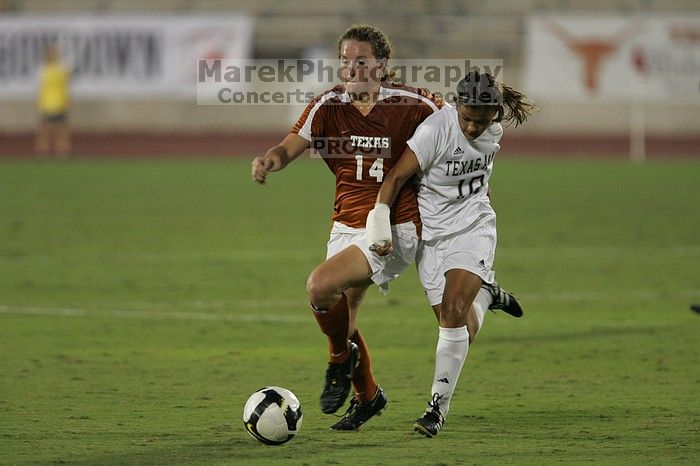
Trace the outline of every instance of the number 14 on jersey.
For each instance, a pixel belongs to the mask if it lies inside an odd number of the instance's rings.
[[[382,182],[383,178],[383,172],[384,166],[382,158],[376,158],[369,170],[368,176],[375,178],[377,182]],[[363,180],[363,167],[364,157],[361,155],[356,155],[355,157],[357,165],[356,178],[358,180]]]

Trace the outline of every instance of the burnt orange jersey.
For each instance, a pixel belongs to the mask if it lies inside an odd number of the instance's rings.
[[[438,102],[424,96],[415,88],[393,83],[381,83],[379,100],[368,115],[364,116],[351,102],[351,98],[342,85],[326,91],[309,104],[291,131],[310,141],[314,152],[321,156],[336,178],[336,187],[333,220],[354,228],[364,228],[368,212],[374,207],[381,182],[398,160],[418,125],[441,106],[442,102]],[[414,222],[420,228],[420,220],[414,183],[406,183],[398,195],[392,210],[391,224]]]

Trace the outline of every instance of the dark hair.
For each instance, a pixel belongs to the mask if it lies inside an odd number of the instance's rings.
[[[386,35],[380,30],[372,26],[366,25],[353,25],[338,39],[338,53],[340,57],[342,43],[347,40],[354,40],[369,43],[375,58],[387,60],[391,57],[392,47]],[[383,81],[389,78],[388,72],[382,78]]]
[[[480,74],[472,69],[457,85],[457,91],[458,97],[454,98],[457,104],[472,107],[494,107],[497,111],[496,122],[504,121],[508,123],[514,123],[515,127],[527,120],[536,107],[524,94],[508,86],[498,83],[493,76],[487,73]]]

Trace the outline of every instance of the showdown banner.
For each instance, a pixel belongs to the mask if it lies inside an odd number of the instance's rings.
[[[615,17],[557,15],[537,16],[529,18],[525,79],[525,89],[533,98],[541,100],[578,100],[593,99],[623,102],[631,100],[685,102],[700,103],[700,14],[681,16],[648,15]]]
[[[47,16],[41,15],[0,15],[0,98],[34,98],[37,92],[38,76],[46,44],[56,44],[64,62],[72,71],[71,91],[74,98],[111,99],[126,97],[146,97],[186,99],[196,99],[197,65],[199,59],[250,58],[253,27],[253,19],[246,15],[201,16],[193,15],[122,15],[100,14],[96,15]]]

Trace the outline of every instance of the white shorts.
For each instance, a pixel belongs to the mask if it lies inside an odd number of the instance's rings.
[[[420,279],[431,306],[441,303],[446,281],[445,274],[451,269],[462,269],[474,273],[487,283],[493,283],[495,275],[492,269],[495,256],[496,242],[496,218],[494,213],[486,216],[481,216],[478,221],[461,231],[426,241],[421,241],[417,255],[417,268]]]
[[[388,291],[388,283],[399,276],[415,259],[419,241],[415,225],[411,222],[396,225],[392,225],[393,245],[393,252],[387,256],[380,256],[370,250],[366,240],[366,230],[349,227],[339,222],[334,222],[327,245],[327,259],[333,256],[350,245],[358,246],[367,259],[373,273],[371,279],[385,295]]]

